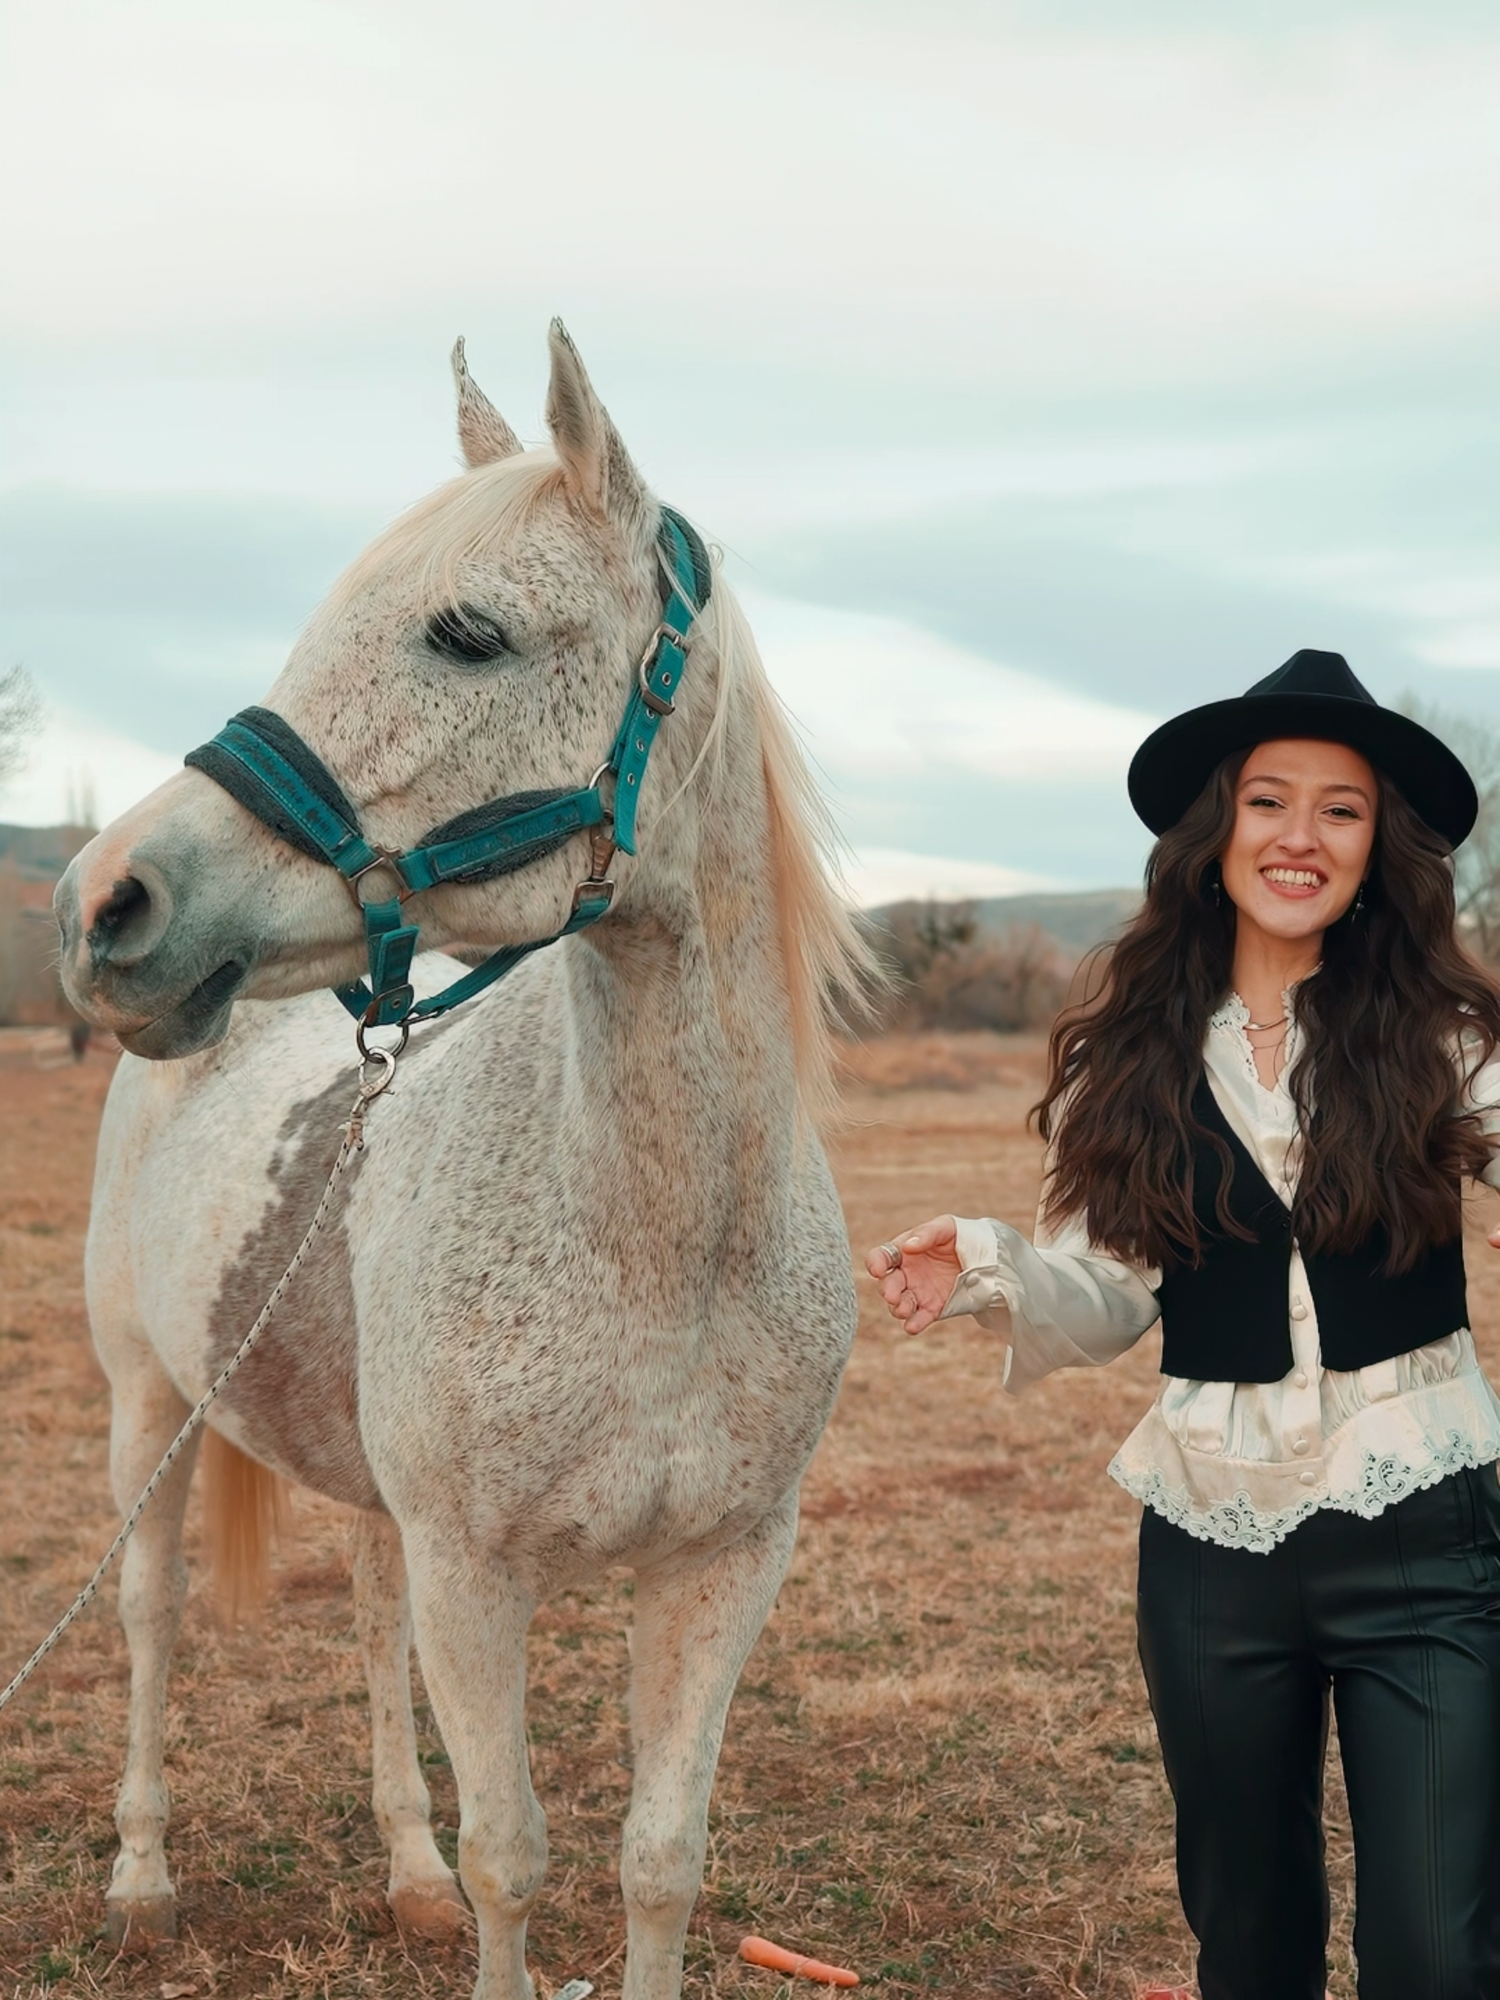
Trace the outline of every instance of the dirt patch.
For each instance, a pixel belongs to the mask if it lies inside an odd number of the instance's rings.
[[[1148,1980],[1186,1984],[1191,1956],[1172,1890],[1169,1807],[1133,1650],[1133,1504],[1103,1476],[1109,1454],[1154,1392],[1150,1343],[1108,1371],[1054,1378],[1017,1403],[1001,1394],[997,1346],[969,1321],[913,1342],[894,1334],[864,1285],[861,1334],[834,1421],[807,1480],[801,1546],[776,1612],[747,1667],[725,1739],[705,1888],[690,1930],[688,1992],[769,1997],[785,1987],[732,1955],[748,1929],[855,1966],[882,1991],[1125,1998]],[[278,1559],[283,1586],[258,1630],[223,1631],[196,1571],[173,1683],[169,1763],[183,1938],[144,1957],[117,1958],[98,1938],[124,1729],[125,1655],[108,1593],[0,1723],[0,1994],[73,1996],[465,1996],[474,1976],[472,1945],[404,1943],[386,1912],[340,1508],[302,1493]],[[0,1066],[0,1667],[8,1672],[68,1601],[115,1527],[106,1478],[108,1395],[88,1343],[80,1275],[93,1141],[110,1059],[40,1070],[20,1048]],[[1031,1222],[1039,1152],[1023,1121],[1041,1081],[1039,1039],[925,1037],[851,1053],[836,1165],[857,1246],[946,1208]],[[531,1634],[531,1728],[536,1784],[549,1814],[552,1866],[532,1929],[539,1994],[580,1973],[617,1992],[624,1927],[614,1870],[629,1776],[623,1701],[630,1585],[625,1577],[544,1607]],[[1477,1240],[1470,1258],[1474,1310],[1489,1363],[1500,1360],[1500,1263]],[[423,1702],[420,1737],[445,1849],[452,1858],[457,1808],[445,1753]],[[1335,1798],[1336,1995],[1352,1995],[1347,1949],[1349,1847]]]

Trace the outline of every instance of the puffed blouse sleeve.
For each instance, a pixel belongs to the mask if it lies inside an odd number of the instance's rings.
[[[1039,1214],[1032,1241],[1006,1223],[991,1219],[958,1218],[957,1250],[963,1269],[940,1318],[969,1313],[1009,1343],[1003,1386],[1014,1395],[1060,1367],[1105,1365],[1129,1349],[1158,1319],[1159,1271],[1130,1266],[1093,1246],[1080,1219],[1069,1216],[1052,1229]]]
[[[1491,1187],[1500,1188],[1500,1052],[1492,1059],[1474,1071],[1465,1079],[1464,1098],[1467,1107],[1477,1111],[1481,1128],[1491,1145],[1491,1160],[1481,1177]]]

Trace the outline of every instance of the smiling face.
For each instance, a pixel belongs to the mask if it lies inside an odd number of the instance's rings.
[[[1248,756],[1236,787],[1236,819],[1221,861],[1224,889],[1235,907],[1242,936],[1247,927],[1284,944],[1314,941],[1350,907],[1370,867],[1379,790],[1372,766],[1359,752],[1338,743],[1292,738],[1258,745]]]

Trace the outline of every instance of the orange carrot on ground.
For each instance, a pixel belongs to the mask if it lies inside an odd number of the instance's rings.
[[[739,1956],[746,1962],[817,1982],[852,1988],[859,1984],[858,1974],[849,1969],[831,1965],[790,1950],[757,1936],[748,1936],[740,1943]]]

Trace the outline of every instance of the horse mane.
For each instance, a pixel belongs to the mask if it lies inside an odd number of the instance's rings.
[[[772,880],[788,1000],[799,1109],[815,1126],[827,1123],[835,1114],[834,1039],[842,1027],[869,1015],[871,999],[888,979],[841,885],[844,842],[813,777],[790,718],[770,682],[744,612],[723,579],[721,551],[713,548],[714,589],[692,628],[707,641],[719,665],[713,713],[688,773],[662,810],[665,814],[696,783],[712,791],[724,768],[730,710],[740,701],[747,710],[761,748]],[[466,568],[485,559],[561,494],[563,470],[550,450],[518,453],[461,475],[416,503],[374,540],[335,584],[335,596],[352,595],[393,562],[413,563],[434,606],[451,600]]]
[[[424,593],[435,608],[450,600],[465,566],[493,557],[515,531],[527,525],[563,487],[562,466],[549,450],[523,452],[457,475],[405,510],[367,545],[335,582],[330,597],[335,603],[353,598],[393,564],[414,564]]]
[[[719,665],[715,709],[682,791],[697,778],[711,789],[722,768],[730,707],[741,696],[748,705],[761,751],[771,869],[800,1107],[815,1125],[828,1122],[835,1112],[834,1041],[841,1028],[869,1014],[872,998],[888,979],[841,884],[842,838],[815,780],[790,718],[768,678],[744,612],[723,579],[718,550],[714,550],[714,590],[694,625],[713,646]]]

